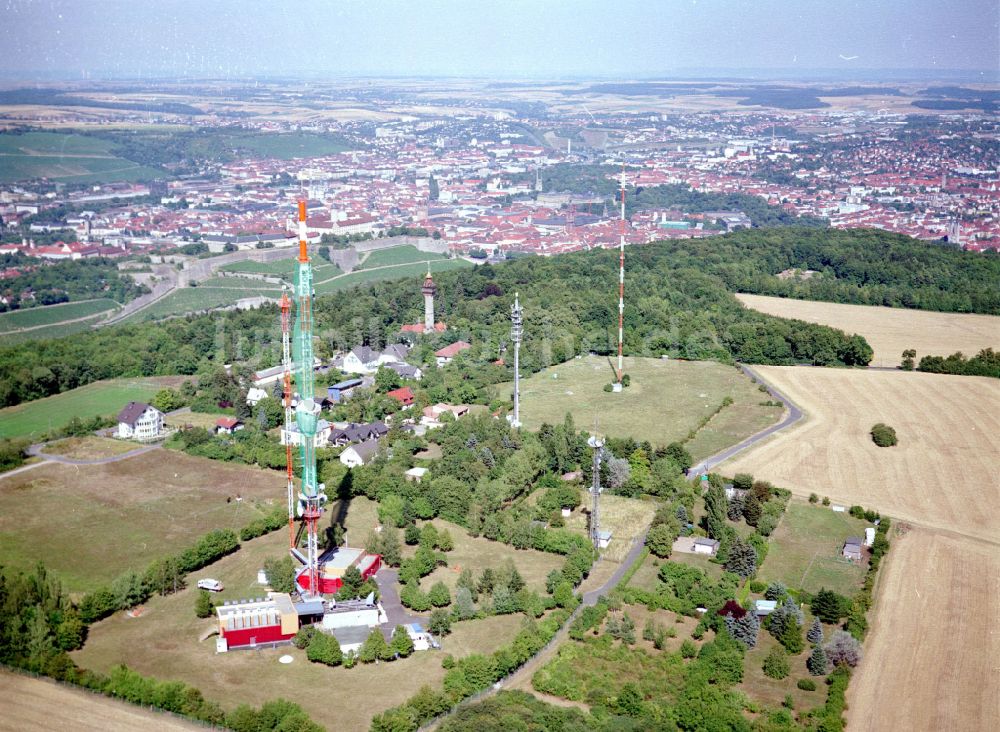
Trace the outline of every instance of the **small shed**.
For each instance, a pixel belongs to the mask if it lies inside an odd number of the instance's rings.
[[[352,378],[334,384],[327,387],[327,394],[329,399],[335,404],[350,396],[351,392],[355,389],[361,386],[363,382],[361,378]]]
[[[407,634],[413,642],[415,651],[429,650],[433,646],[437,645],[430,633],[425,631],[420,623],[409,623],[404,626]]]
[[[427,473],[429,469],[422,467],[414,467],[404,472],[404,476],[406,480],[418,483],[422,482],[423,478]]]
[[[872,547],[875,539],[876,531],[875,527],[869,527],[865,529],[865,538],[864,545],[867,547]]]
[[[842,552],[842,556],[852,561],[861,561],[862,557],[862,539],[858,537],[849,537],[845,542]]]
[[[612,531],[608,530],[598,530],[597,534],[598,540],[598,546],[601,550],[607,548],[611,541],[613,536]]]
[[[721,543],[714,539],[699,537],[694,540],[693,547],[693,553],[714,556],[717,552]]]
[[[771,614],[776,609],[777,601],[773,600],[763,600],[759,599],[755,601],[755,614],[759,617],[765,617]]]

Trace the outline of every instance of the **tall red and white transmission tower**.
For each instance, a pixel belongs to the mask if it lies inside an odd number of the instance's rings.
[[[624,269],[625,235],[626,222],[625,217],[625,171],[623,166],[621,178],[621,207],[620,232],[619,306],[618,351],[617,376],[617,390],[620,391],[622,387],[623,367],[623,327],[624,305]]]

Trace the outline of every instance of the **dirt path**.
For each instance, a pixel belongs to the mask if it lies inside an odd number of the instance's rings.
[[[100,465],[116,462],[143,454],[162,447],[161,443],[142,446],[124,453],[103,458],[85,459],[70,458],[65,456],[42,452],[45,443],[30,445],[27,451],[29,455],[42,458],[43,460],[70,465]]]
[[[48,679],[28,677],[0,670],[0,698],[4,699],[0,716],[0,732],[22,732],[26,730],[63,730],[77,732],[133,732],[137,730],[161,730],[165,732],[189,732],[193,730],[206,730],[204,726],[186,722],[171,715],[155,712],[104,696],[58,684]]]
[[[139,447],[122,454],[96,459],[76,459],[42,452],[45,442],[28,446],[27,452],[29,456],[41,458],[37,462],[8,471],[0,474],[0,479],[13,476],[52,462],[70,465],[98,465],[116,462],[147,453],[153,450],[162,449],[162,444],[158,443]]]

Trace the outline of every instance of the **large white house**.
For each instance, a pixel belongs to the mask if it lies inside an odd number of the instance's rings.
[[[395,344],[386,347],[386,349],[380,352],[367,346],[358,346],[351,350],[343,359],[341,369],[347,373],[364,374],[374,374],[382,364],[403,364],[409,348],[403,344]]]
[[[249,407],[255,407],[260,400],[268,397],[270,395],[264,390],[257,387],[252,387],[247,391],[246,402]]]
[[[116,436],[123,439],[133,439],[143,441],[155,439],[163,433],[163,412],[145,403],[131,401],[120,412],[117,417],[118,425]]]
[[[317,430],[313,440],[313,444],[315,448],[327,447],[330,435],[333,428],[332,423],[320,418],[317,422]],[[291,426],[291,430],[287,430],[282,425],[280,436],[280,444],[283,445],[290,443],[298,447],[302,442],[302,435],[298,430],[297,424],[294,421]]]
[[[363,442],[349,446],[342,452],[339,459],[345,465],[350,468],[356,467],[367,464],[373,460],[376,455],[379,448],[379,444],[377,440],[368,440]]]

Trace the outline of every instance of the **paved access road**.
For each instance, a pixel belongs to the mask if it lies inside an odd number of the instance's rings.
[[[788,427],[800,420],[803,416],[801,409],[784,394],[763,379],[759,374],[749,367],[741,364],[740,368],[746,375],[756,379],[758,383],[764,385],[770,396],[783,402],[787,408],[787,412],[781,421],[747,438],[741,442],[701,461],[690,469],[688,477],[693,478],[708,472],[729,458],[775,433]]]

